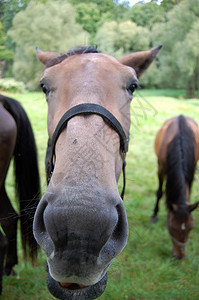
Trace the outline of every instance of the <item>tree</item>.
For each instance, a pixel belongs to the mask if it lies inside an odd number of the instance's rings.
[[[163,87],[178,88],[186,89],[187,93],[187,97],[194,97],[196,91],[199,87],[199,68],[198,64],[199,58],[199,32],[198,28],[199,6],[199,2],[196,0],[185,0],[177,5],[170,11],[167,14],[168,21],[165,23],[155,24],[152,31],[152,37],[154,44],[161,43],[163,44],[163,48],[159,57],[159,71],[158,84]]]
[[[25,10],[18,13],[13,20],[13,26],[9,32],[9,34],[15,43],[16,47],[13,69],[13,74],[17,80],[24,81],[29,89],[35,89],[38,85],[42,66],[36,61],[35,46],[37,46],[43,50],[48,51],[62,52],[64,53],[75,45],[79,45],[86,44],[88,40],[88,33],[85,32],[80,25],[75,23],[75,17],[76,17],[74,8],[69,4],[64,1],[49,1],[43,3],[31,1]]]
[[[87,31],[90,35],[91,41],[90,39],[91,44],[93,43],[94,39],[94,37],[97,31],[105,22],[113,20],[121,21],[125,18],[129,8],[126,2],[121,3],[117,3],[117,1],[107,0],[71,0],[70,2],[73,4],[76,9],[77,15],[76,20],[81,26],[82,24],[83,29]]]
[[[99,8],[100,14],[101,15],[110,11],[114,8],[116,4],[111,0],[70,0],[70,1],[73,5],[77,5],[81,3],[81,4],[84,3],[88,5],[92,4],[96,4]]]
[[[25,9],[30,1],[31,0],[7,0],[2,2],[0,7],[0,11],[2,22],[5,32],[7,32],[12,25],[12,21],[15,15],[20,11]]]
[[[12,67],[14,55],[15,47],[14,43],[12,42],[10,37],[8,36],[7,35],[8,30],[11,28],[13,19],[14,17],[19,11],[24,10],[30,1],[31,0],[3,0],[5,1],[0,1],[0,15],[2,26],[2,30],[4,33],[4,37],[5,37],[0,43],[2,44],[1,47],[0,59],[4,60],[5,66],[3,70],[3,76],[8,76],[8,77],[12,76]]]
[[[161,2],[161,6],[165,9],[163,10],[168,11],[174,8],[174,6],[179,4],[179,3],[183,1],[184,0],[164,0]]]
[[[195,96],[195,92],[199,89],[199,20],[196,20],[193,24],[190,31],[187,34],[185,39],[182,43],[178,42],[176,46],[176,62],[178,66],[178,67],[181,71],[181,81],[182,83],[188,80],[187,85],[187,98],[190,98]],[[184,49],[183,51],[181,50]],[[184,63],[187,62],[189,63]]]
[[[103,25],[96,34],[95,41],[99,48],[101,50],[117,57],[132,52],[147,49],[149,45],[149,32],[147,28],[140,27],[131,21],[127,21],[119,23],[115,21],[110,21],[112,22],[107,22],[103,24]]]
[[[164,22],[165,20],[165,11],[162,5],[159,5],[154,2],[145,3],[141,2],[139,2],[139,3],[133,6],[129,11],[127,15],[128,18],[132,21],[136,23],[137,25],[149,28],[151,28],[154,23],[160,22]]]
[[[76,20],[81,26],[82,24],[83,29],[90,33],[91,42],[91,44],[96,33],[99,26],[99,24],[101,21],[100,11],[98,6],[96,4],[92,3],[89,4],[89,5],[85,3],[81,3],[76,6],[76,10],[77,14]]]
[[[6,71],[7,71],[8,67],[12,61],[13,60],[14,52],[6,47],[6,43],[7,37],[4,32],[3,27],[1,21],[0,24],[0,65],[4,66],[2,67],[1,68],[0,74],[2,77]],[[3,72],[3,75],[2,74]]]
[[[5,43],[7,38],[3,30],[3,27],[1,21],[0,24],[0,61],[8,61],[12,60],[13,56],[14,53],[10,50],[5,47]]]

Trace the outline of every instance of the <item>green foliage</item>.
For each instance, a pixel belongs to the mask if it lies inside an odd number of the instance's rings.
[[[33,1],[27,6],[26,10],[22,11],[16,15],[13,21],[13,26],[9,33],[16,45],[15,58],[13,68],[13,73],[16,79],[24,81],[29,89],[33,89],[37,88],[42,68],[41,64],[36,61],[35,45],[44,51],[54,51],[59,53],[62,52],[64,53],[75,45],[87,44],[88,38],[88,33],[85,32],[80,25],[75,23],[75,17],[76,17],[74,8],[66,2],[62,1],[49,1],[42,3]]]
[[[0,27],[0,60],[5,60],[7,64],[3,74],[10,77],[14,75],[17,80],[24,81],[29,89],[36,89],[38,84],[42,66],[36,61],[35,46],[47,51],[65,52],[75,46],[91,44],[96,44],[99,50],[112,55],[117,58],[134,51],[144,50],[162,43],[163,48],[155,61],[141,81],[143,86],[148,87],[186,88],[188,97],[198,96],[196,92],[199,88],[199,49],[198,45],[199,35],[198,27],[199,7],[199,2],[195,0],[163,0],[160,4],[155,0],[149,2],[141,1],[130,8],[128,1],[110,0],[32,0],[7,0],[0,3],[0,15],[4,28]]]
[[[184,114],[194,118],[199,125],[199,111],[198,100],[181,100],[177,99],[185,92],[164,90],[144,91],[137,91],[131,104],[131,112],[132,120],[129,151],[127,157],[127,183],[124,203],[127,213],[129,225],[129,236],[126,248],[114,261],[109,270],[107,288],[99,300],[174,300],[198,300],[199,290],[198,280],[199,272],[199,245],[198,241],[199,223],[199,208],[193,212],[195,226],[191,233],[186,247],[187,257],[183,260],[177,260],[172,257],[172,244],[166,226],[166,212],[164,196],[160,203],[160,210],[157,224],[150,224],[149,219],[155,203],[155,193],[158,185],[157,172],[157,161],[153,147],[155,135],[165,120],[175,115]],[[0,300],[54,300],[47,289],[46,284],[45,257],[40,253],[37,263],[34,267],[22,261],[22,252],[19,245],[19,263],[15,268],[17,276],[4,276],[4,289]],[[35,133],[40,163],[40,170],[43,193],[46,189],[45,168],[44,164],[47,141],[46,116],[47,106],[44,95],[40,93],[10,94],[20,101],[28,113]],[[199,200],[199,193],[198,186],[199,174],[197,170],[193,184],[191,196],[191,204]],[[10,196],[12,193],[13,181],[12,172],[9,173],[7,189]]]
[[[5,32],[7,32],[12,25],[12,21],[14,17],[19,11],[24,10],[30,1],[31,0],[5,0],[7,1],[3,1],[0,7],[0,13],[2,16],[2,21]]]
[[[12,67],[14,56],[15,49],[15,45],[11,39],[7,34],[8,30],[12,27],[12,23],[13,19],[18,12],[23,11],[31,0],[4,0],[6,1],[1,1],[0,8],[0,15],[3,26],[3,31],[4,31],[6,35],[6,39],[3,43],[3,49],[1,49],[0,54],[0,59],[4,60],[6,63],[6,65],[2,73],[3,73],[3,77],[9,77],[13,76],[12,71]]]
[[[179,3],[183,1],[184,0],[164,0],[161,2],[161,6],[165,9],[163,10],[168,11],[172,9],[173,9],[174,6],[179,4]]]
[[[0,45],[4,45],[4,44],[6,40],[6,36],[3,30],[2,22],[0,22]]]
[[[11,78],[7,78],[5,79],[0,79],[0,91],[15,92],[21,93],[25,91],[25,86],[23,82],[16,81],[15,79]]]
[[[76,18],[77,23],[78,23],[83,26],[81,27],[85,30],[91,35],[91,39],[93,38],[96,33],[100,23],[101,19],[100,13],[99,6],[93,3],[90,3],[89,5],[85,3],[81,3],[76,6],[77,17]]]
[[[194,97],[195,90],[199,88],[199,67],[198,69],[199,51],[198,43],[199,37],[198,25],[199,7],[199,2],[196,0],[185,0],[167,14],[168,19],[167,23],[163,23],[154,25],[152,33],[152,38],[155,44],[159,43],[163,43],[163,48],[159,56],[159,86],[184,88],[187,90],[187,97]]]
[[[100,14],[101,15],[108,12],[112,10],[116,4],[111,0],[70,0],[71,3],[75,5],[79,4],[82,3],[80,4],[86,3],[84,4],[90,5],[92,2],[92,4],[96,4],[99,8]]]
[[[130,19],[131,20],[137,24],[137,25],[149,28],[151,28],[154,23],[160,22],[164,22],[165,20],[165,11],[162,6],[163,5],[159,5],[154,2],[144,3],[140,3],[139,1],[139,3],[133,6],[130,10],[128,14],[128,16]]]
[[[175,51],[176,57],[176,63],[178,67],[181,71],[181,81],[182,83],[187,80],[187,98],[195,96],[195,92],[199,87],[199,20],[197,19],[192,25],[192,27],[188,33],[187,32],[186,38],[181,42],[177,42]],[[183,85],[186,86],[186,84]],[[187,62],[189,63],[184,63]]]
[[[3,27],[1,21],[0,23],[0,61],[6,61],[8,62],[13,59],[13,55],[14,55],[13,51],[7,48],[6,48],[5,44],[7,39],[7,37],[4,32]]]
[[[7,62],[12,61],[14,54],[12,50],[8,49],[3,45],[0,45],[0,61],[5,61]]]
[[[83,29],[90,33],[90,39],[91,45],[94,41],[94,38],[97,31],[105,22],[113,20],[121,21],[121,20],[125,19],[126,14],[128,11],[128,7],[127,7],[125,2],[120,4],[115,2],[111,0],[95,1],[91,0],[83,1],[79,1],[71,0],[71,1],[75,6],[77,14],[76,20],[81,26],[82,24]]]
[[[145,28],[138,26],[131,21],[127,21],[119,23],[114,21],[104,23],[97,33],[95,39],[96,44],[99,46],[99,49],[106,53],[116,56],[118,58],[123,55],[130,52],[137,51],[145,49],[149,46],[149,31]]]

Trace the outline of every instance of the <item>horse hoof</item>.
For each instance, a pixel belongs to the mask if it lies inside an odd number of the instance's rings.
[[[3,275],[5,275],[10,276],[8,275],[16,276],[17,274],[18,273],[14,270],[9,268],[10,269],[5,269],[3,273]]]
[[[17,275],[17,272],[16,271],[12,269],[10,273],[10,275],[15,276]]]
[[[154,215],[152,215],[150,219],[151,223],[154,224],[157,222],[157,217]]]

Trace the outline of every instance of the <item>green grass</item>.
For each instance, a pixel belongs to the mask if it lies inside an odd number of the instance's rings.
[[[185,90],[180,90],[164,89],[144,89],[142,90],[142,89],[137,91],[138,95],[140,93],[143,95],[150,96],[154,96],[154,94],[157,98],[158,96],[165,97],[171,97],[180,99],[184,99],[186,98],[186,94]]]
[[[159,90],[155,91],[140,91],[134,98],[131,109],[132,120],[130,145],[127,160],[127,186],[124,200],[129,222],[129,237],[127,245],[123,252],[114,261],[109,271],[107,288],[100,300],[151,300],[155,299],[164,300],[188,300],[199,299],[199,287],[198,283],[199,269],[199,244],[198,240],[199,224],[199,209],[194,211],[195,227],[191,233],[187,248],[187,257],[183,260],[175,260],[171,254],[172,245],[166,227],[166,212],[164,198],[160,203],[159,223],[151,225],[149,221],[155,202],[155,194],[157,186],[157,163],[153,148],[155,134],[165,120],[175,115],[184,114],[194,118],[199,124],[199,99],[181,100],[184,91]],[[4,277],[4,289],[1,299],[40,300],[54,299],[47,290],[46,285],[45,258],[41,252],[37,264],[34,268],[30,264],[26,264],[22,261],[21,248],[19,244],[20,261],[16,268],[17,276]],[[31,120],[37,141],[43,192],[46,190],[44,159],[47,140],[46,117],[47,106],[44,97],[39,93],[10,95],[21,101]],[[199,194],[198,185],[199,175],[197,171],[192,191],[191,198],[192,203],[199,200]],[[10,197],[14,199],[12,175],[9,171],[7,186]]]

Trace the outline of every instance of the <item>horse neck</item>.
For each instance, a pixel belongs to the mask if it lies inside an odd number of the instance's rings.
[[[188,126],[186,121],[184,117],[180,115],[179,120],[179,131],[178,133],[171,142],[168,147],[167,160],[167,179],[166,188],[167,202],[168,206],[173,203],[178,204],[185,204],[188,200],[195,169],[195,142],[193,133]]]

